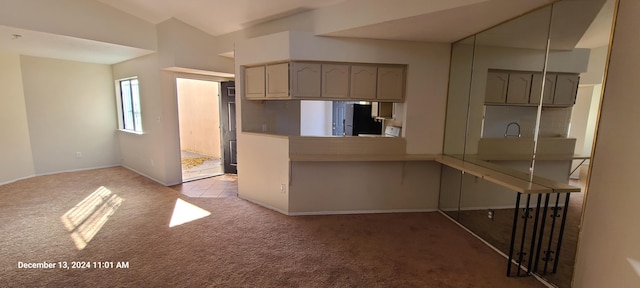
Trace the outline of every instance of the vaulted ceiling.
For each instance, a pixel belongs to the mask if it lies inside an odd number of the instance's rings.
[[[180,0],[84,0],[83,5],[98,9],[126,12],[129,16],[152,26],[170,19],[176,19],[213,36],[220,36],[245,29],[288,19],[297,19],[289,23],[288,30],[298,24],[307,26],[298,28],[325,36],[366,38],[450,43],[556,1],[552,0],[528,0],[524,1],[504,0],[290,0]],[[0,50],[9,50],[21,54],[107,64],[115,63],[153,52],[153,48],[123,45],[94,41],[90,38],[59,35],[43,30],[31,30],[27,27],[4,26],[0,19]],[[0,3],[0,15],[10,16],[17,13],[9,11],[14,5],[24,9],[31,9],[44,1],[49,5],[72,5],[74,1],[59,1],[60,4],[52,4],[51,0],[8,0]],[[596,47],[606,41],[609,37],[586,37],[589,41],[583,43],[583,47]],[[40,21],[27,14],[15,21]],[[72,30],[78,19],[59,19],[68,22]],[[589,31],[610,31],[610,26],[598,29],[590,27]],[[575,2],[604,1],[600,0],[563,0]],[[81,9],[75,7],[60,7],[59,13],[68,9]],[[16,41],[14,34],[28,36]],[[113,28],[107,24],[102,31]],[[593,24],[604,22],[596,19]],[[113,15],[111,11],[104,15]]]
[[[332,25],[328,23],[329,28],[319,28],[318,34],[332,36],[439,42],[452,42],[541,6],[551,3],[557,0],[530,0],[524,1],[502,0],[307,0],[184,0],[180,1],[170,0],[96,0],[104,3],[153,23],[159,23],[171,18],[175,18],[210,34],[216,36],[239,30],[254,25],[284,17],[307,12],[310,18],[314,16],[317,20],[342,24]],[[308,13],[315,9],[315,13]]]

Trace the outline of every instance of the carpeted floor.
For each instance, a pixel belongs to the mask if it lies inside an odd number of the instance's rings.
[[[0,186],[0,287],[545,287],[533,278],[509,278],[504,275],[506,260],[481,242],[438,213],[414,213],[289,217],[236,198],[190,198],[121,167],[36,177]],[[61,219],[85,210],[102,216],[87,222],[104,224],[83,250],[78,248],[70,236],[81,229],[69,231]],[[212,213],[206,217],[174,227],[169,226],[177,199],[181,199]],[[18,269],[19,262],[35,263],[88,261],[91,268],[79,269]],[[78,203],[92,194],[98,208],[91,210]],[[114,268],[94,268],[94,262],[101,262],[114,263]],[[128,264],[128,268],[116,269],[117,263]],[[94,191],[101,191],[102,198],[95,196]]]

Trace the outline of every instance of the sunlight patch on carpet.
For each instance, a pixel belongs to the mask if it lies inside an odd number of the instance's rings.
[[[173,227],[202,218],[210,215],[212,213],[185,201],[181,199],[177,199],[171,219],[168,227]]]
[[[114,213],[124,200],[124,199],[113,193],[108,189],[102,186],[61,216],[61,220],[66,229],[71,233],[70,235],[77,249],[80,250],[84,249],[98,232]]]

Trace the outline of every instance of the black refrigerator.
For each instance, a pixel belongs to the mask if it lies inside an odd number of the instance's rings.
[[[382,123],[375,120],[372,116],[372,106],[369,104],[347,104],[345,111],[344,130],[346,136],[356,136],[362,134],[369,134],[382,135]]]

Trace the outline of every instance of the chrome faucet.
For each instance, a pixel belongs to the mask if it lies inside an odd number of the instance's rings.
[[[512,122],[507,125],[504,136],[506,138],[511,136],[513,137],[517,136],[519,139],[521,136],[521,129],[520,125],[516,122]],[[515,125],[517,128],[517,135],[515,134],[509,134],[509,128],[512,126],[510,125]]]

